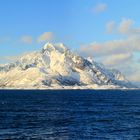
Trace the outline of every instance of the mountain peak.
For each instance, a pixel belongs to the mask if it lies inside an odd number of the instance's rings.
[[[47,43],[43,46],[42,51],[44,52],[48,51],[47,52],[57,51],[61,53],[63,53],[68,50],[66,46],[62,43],[55,43],[57,44],[49,43],[50,42]]]

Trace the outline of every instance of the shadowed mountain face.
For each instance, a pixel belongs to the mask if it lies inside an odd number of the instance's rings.
[[[69,86],[69,88],[78,87],[86,87],[90,86],[90,88],[99,88],[103,86],[105,87],[103,88],[122,88],[124,87],[129,88],[133,87],[130,82],[126,80],[122,74],[117,70],[111,70],[106,68],[102,65],[95,62],[91,59],[87,59],[75,54],[68,49],[62,44],[52,44],[48,43],[44,45],[44,47],[39,51],[30,53],[23,56],[13,63],[2,65],[0,67],[0,87],[3,88],[58,88],[64,88]]]

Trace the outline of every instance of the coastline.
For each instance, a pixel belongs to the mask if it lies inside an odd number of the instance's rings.
[[[73,86],[64,86],[60,87],[53,86],[49,87],[5,87],[1,88],[0,86],[0,90],[140,90],[140,88],[133,88],[119,87],[115,87],[103,86],[99,86],[95,88],[96,87],[84,86],[75,86],[77,87]]]

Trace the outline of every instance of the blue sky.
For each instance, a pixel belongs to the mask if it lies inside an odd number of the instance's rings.
[[[26,35],[30,35],[36,37],[45,32],[49,31],[54,33],[56,37],[55,42],[63,42],[72,47],[76,47],[84,43],[89,43],[95,41],[103,41],[107,40],[111,38],[118,38],[118,36],[111,36],[106,34],[105,27],[106,23],[111,20],[120,21],[124,17],[131,18],[138,22],[136,24],[140,24],[139,13],[139,4],[138,0],[119,0],[115,1],[109,0],[100,1],[96,0],[72,0],[68,1],[64,0],[21,0],[23,1],[15,0],[10,1],[8,0],[2,0],[0,6],[0,37],[7,38],[11,38],[11,36],[13,41],[9,43],[5,42],[7,43],[0,44],[2,51],[0,55],[8,54],[7,49],[6,51],[7,46],[11,47],[22,46],[25,48],[12,48],[9,53],[11,54],[15,53],[16,54],[22,51],[30,50],[31,48],[25,46],[25,44],[20,44],[16,42],[20,37]],[[95,13],[91,10],[99,3],[103,3],[107,5],[106,11],[102,13]]]
[[[6,56],[11,56],[18,55],[30,51],[39,49],[44,43],[48,41],[57,42],[62,42],[66,44],[69,48],[81,50],[79,52],[84,55],[86,55],[82,53],[86,50],[86,54],[94,57],[101,62],[105,59],[105,64],[111,67],[118,67],[119,69],[123,69],[123,73],[129,74],[132,73],[139,73],[140,69],[139,63],[140,59],[140,49],[138,45],[139,41],[138,40],[140,33],[140,20],[139,15],[140,11],[139,4],[140,6],[140,1],[136,0],[69,0],[10,0],[0,0],[0,5],[0,62],[5,61]],[[140,81],[140,80],[135,77],[131,77],[129,78],[135,81]],[[112,57],[115,63],[109,61]],[[131,65],[132,68],[128,71],[128,67]],[[120,62],[124,63],[124,66],[120,65]],[[110,46],[112,48],[110,51]],[[132,46],[130,45],[132,42]]]

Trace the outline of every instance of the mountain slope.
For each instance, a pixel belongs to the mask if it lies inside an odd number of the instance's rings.
[[[34,52],[30,53],[23,56],[13,63],[2,65],[0,67],[0,87],[3,88],[47,88],[45,89],[52,88],[57,88],[55,89],[64,88],[129,88],[133,87],[130,82],[126,80],[122,74],[119,71],[115,70],[110,70],[106,68],[102,65],[95,62],[91,59],[87,59],[75,54],[68,49],[62,44],[52,44],[48,43],[44,45],[44,47],[40,50],[42,51]]]

